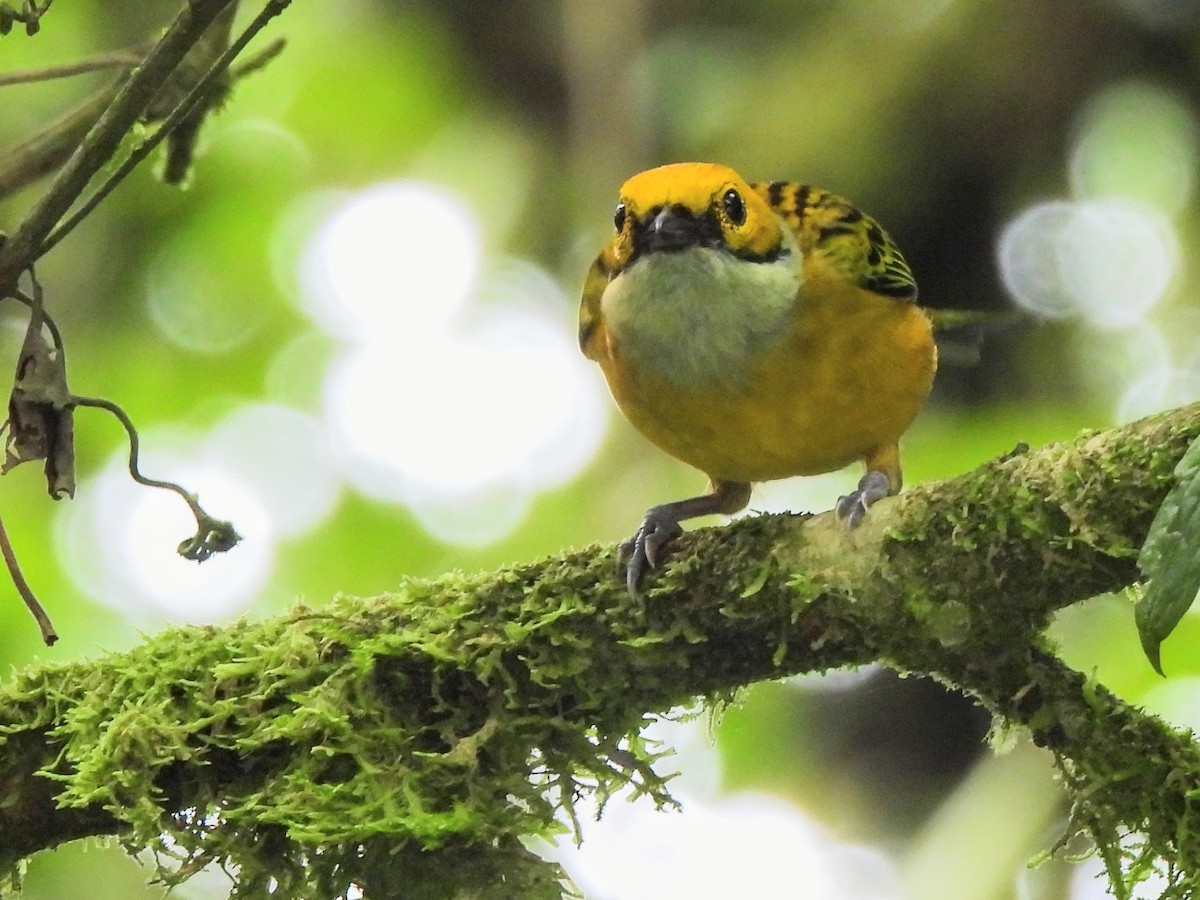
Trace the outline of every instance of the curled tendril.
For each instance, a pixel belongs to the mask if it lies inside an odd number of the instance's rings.
[[[213,519],[196,506],[192,510],[197,513],[198,529],[196,535],[184,540],[178,545],[177,552],[184,558],[198,562],[203,562],[216,553],[228,552],[242,539],[229,521]]]
[[[203,562],[215,554],[229,551],[242,539],[230,522],[212,517],[201,507],[195,494],[174,482],[148,478],[141,473],[139,466],[140,439],[136,428],[127,413],[115,402],[102,398],[85,397],[73,395],[71,400],[75,406],[96,408],[106,410],[118,419],[127,432],[130,445],[129,472],[134,481],[142,485],[172,491],[185,500],[197,522],[197,533],[178,544],[177,552],[186,559]]]

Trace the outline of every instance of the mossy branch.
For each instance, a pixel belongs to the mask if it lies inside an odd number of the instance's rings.
[[[118,834],[130,849],[152,848],[179,861],[174,880],[213,860],[236,866],[239,895],[256,897],[274,882],[283,896],[336,896],[353,884],[408,896],[557,897],[559,872],[523,852],[516,836],[553,830],[552,819],[586,789],[606,793],[632,782],[656,803],[670,800],[638,731],[648,715],[763,679],[877,660],[905,671],[931,674],[976,696],[1006,724],[1026,726],[1058,759],[1075,806],[1074,825],[1100,842],[1120,886],[1121,836],[1136,831],[1169,870],[1172,896],[1187,896],[1200,879],[1200,753],[1192,741],[1068,669],[1047,649],[1042,631],[1056,609],[1134,582],[1137,550],[1173,478],[1173,468],[1200,431],[1200,403],[1127,426],[995,460],[962,477],[913,489],[876,507],[864,525],[849,535],[831,516],[765,515],[689,533],[640,598],[630,598],[615,572],[613,547],[596,547],[472,577],[454,573],[373,598],[341,597],[320,609],[221,628],[172,628],[129,652],[91,661],[28,669],[0,691],[0,871],[13,871],[27,854],[88,834]]]

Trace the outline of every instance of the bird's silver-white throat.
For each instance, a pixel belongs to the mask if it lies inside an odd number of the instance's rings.
[[[791,241],[776,259],[769,262],[748,262],[720,249],[701,247],[645,254],[616,276],[605,289],[601,301],[604,316],[617,348],[630,364],[652,370],[679,384],[695,384],[727,379],[745,368],[745,362],[784,333],[801,281],[800,253]]]

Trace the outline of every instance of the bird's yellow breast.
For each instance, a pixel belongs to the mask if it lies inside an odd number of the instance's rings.
[[[782,328],[745,346],[744,355],[707,375],[680,379],[670,366],[655,365],[625,345],[635,338],[604,320],[592,346],[619,407],[636,428],[665,451],[718,480],[753,482],[836,470],[896,440],[913,421],[931,385],[937,359],[929,319],[919,307],[865,290],[818,263],[811,263],[788,308]],[[722,336],[681,328],[674,339],[691,343],[690,352],[703,358],[708,341],[724,344]]]

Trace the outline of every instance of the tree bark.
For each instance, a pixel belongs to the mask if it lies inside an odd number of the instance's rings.
[[[863,526],[850,533],[830,515],[763,515],[688,533],[635,599],[615,572],[614,548],[602,545],[473,577],[453,573],[372,598],[339,597],[321,608],[220,628],[171,628],[124,655],[26,670],[0,689],[0,871],[12,872],[29,853],[89,834],[119,834],[128,847],[168,849],[186,859],[169,879],[180,879],[211,859],[236,865],[245,897],[276,882],[288,896],[335,895],[349,886],[403,885],[415,897],[433,874],[494,897],[496,871],[525,885],[528,896],[556,896],[559,874],[515,845],[517,835],[547,832],[582,790],[607,794],[630,783],[660,805],[671,801],[638,734],[647,716],[765,679],[878,660],[901,671],[928,674],[970,693],[1008,725],[1023,726],[1055,755],[1074,804],[1073,830],[1091,834],[1119,890],[1137,876],[1134,856],[1145,851],[1165,865],[1173,896],[1186,896],[1200,877],[1200,755],[1192,740],[1065,666],[1047,647],[1042,632],[1057,609],[1137,581],[1136,555],[1185,450],[1200,433],[1200,403],[1072,441],[1006,455],[958,478],[918,487],[875,506]],[[1120,842],[1128,833],[1140,834],[1141,848]]]

